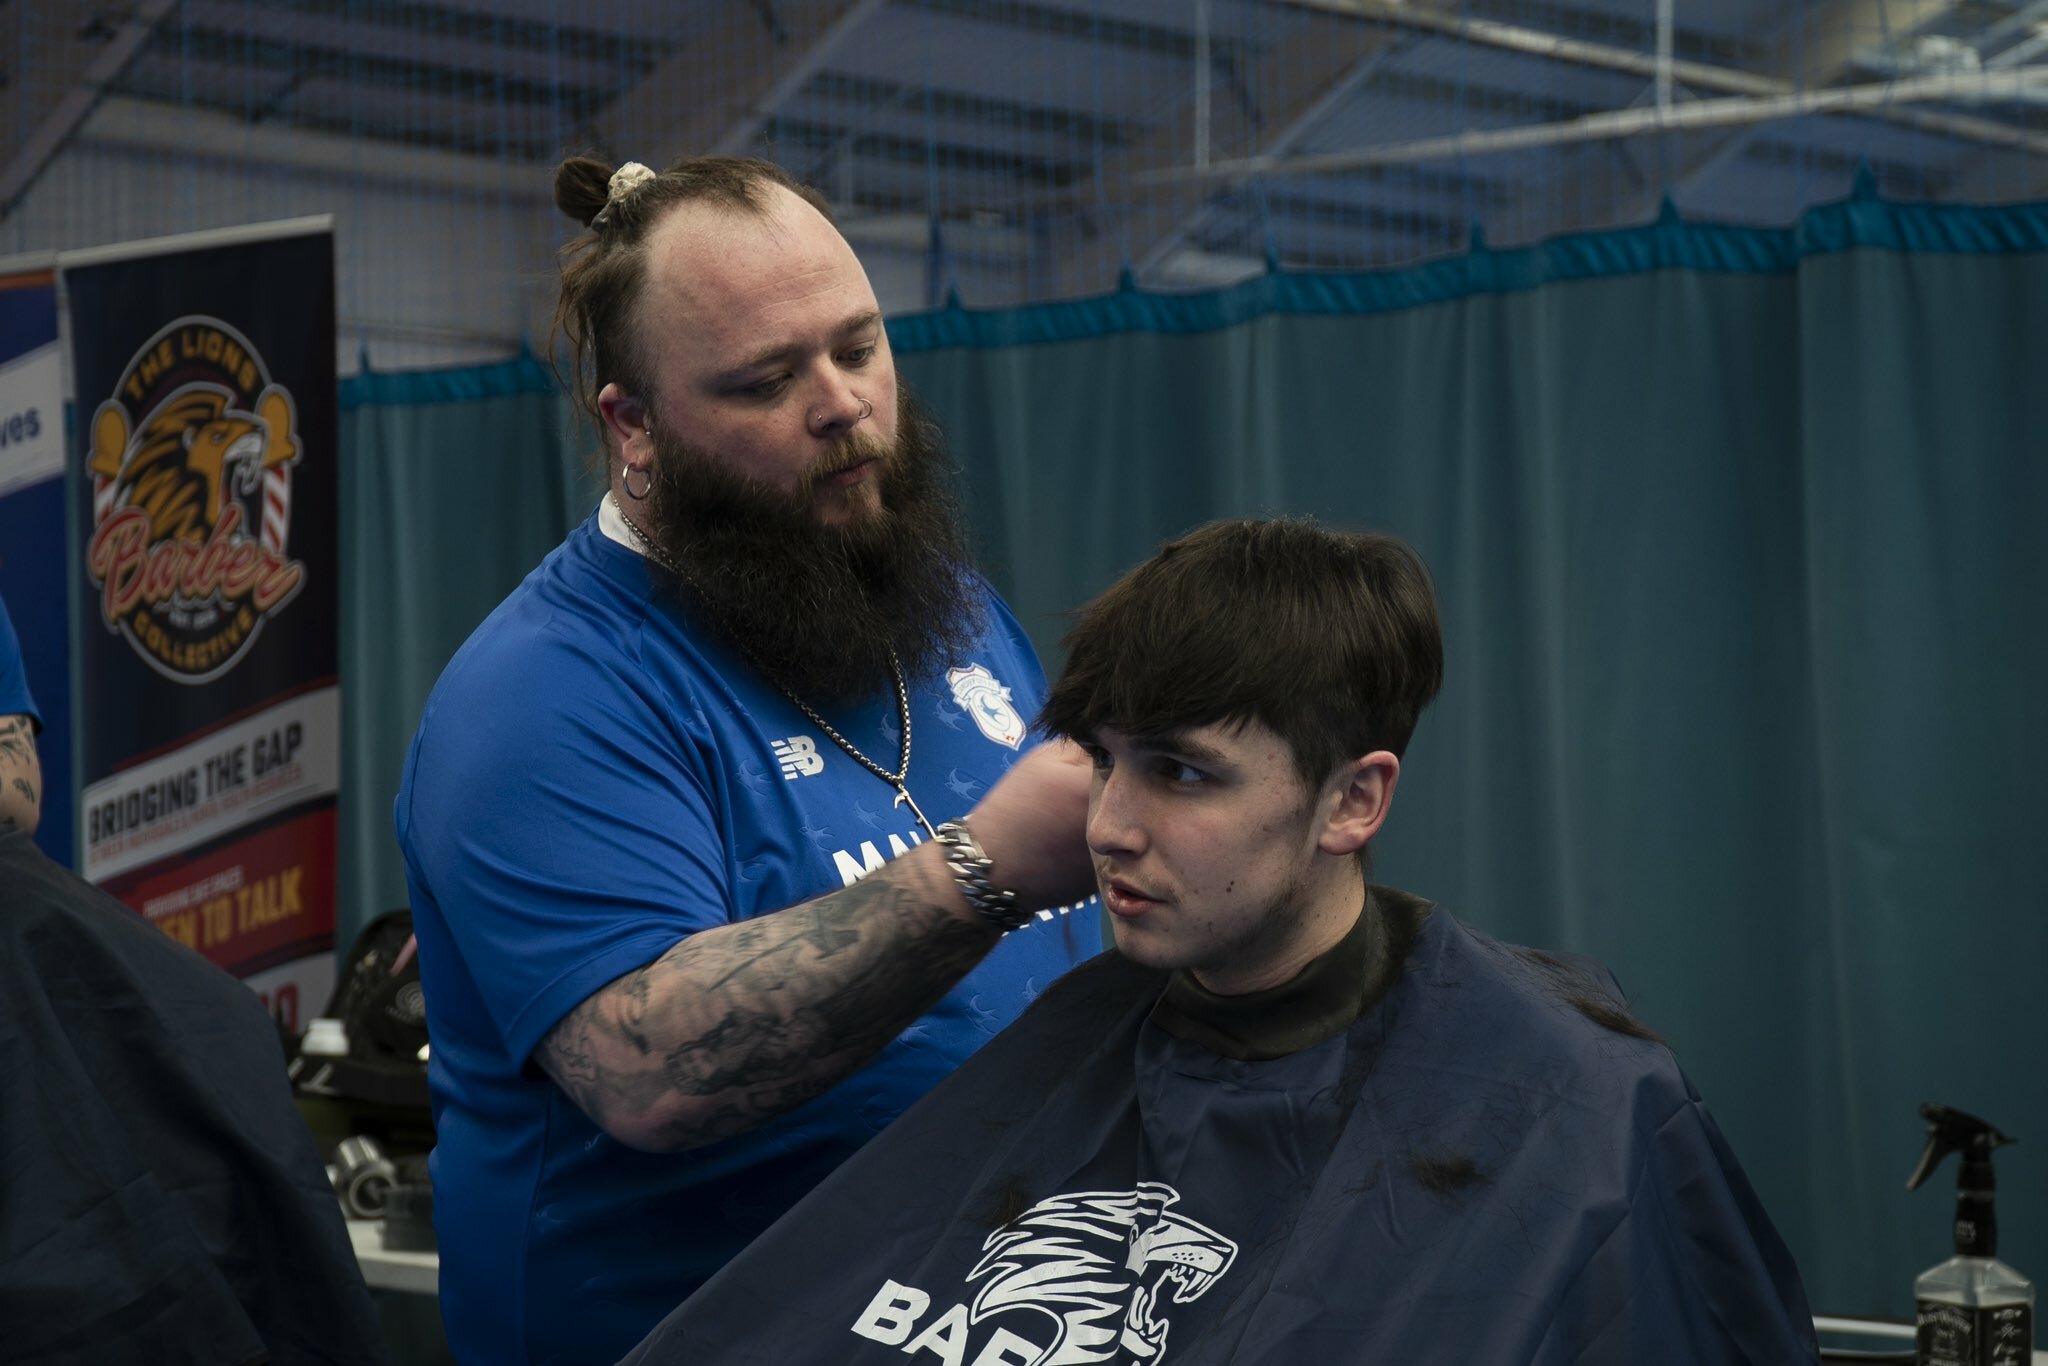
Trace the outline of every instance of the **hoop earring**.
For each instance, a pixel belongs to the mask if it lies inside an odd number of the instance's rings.
[[[636,467],[628,463],[622,466],[621,477],[622,486],[628,497],[636,501],[642,501],[648,497],[655,482],[654,472],[648,467]],[[643,476],[645,481],[640,491],[635,491],[631,484],[631,476],[637,469]]]

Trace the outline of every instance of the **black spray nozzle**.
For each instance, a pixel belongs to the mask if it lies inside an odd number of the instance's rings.
[[[1922,1184],[1951,1152],[1963,1153],[1963,1184],[1975,1185],[1978,1177],[1989,1179],[1991,1172],[1991,1153],[1998,1147],[2015,1141],[1984,1120],[1952,1108],[1932,1103],[1922,1103],[1919,1114],[1928,1122],[1928,1140],[1917,1165],[1908,1180],[1906,1188],[1910,1191]]]
[[[1991,1155],[1996,1148],[2013,1141],[1987,1122],[1963,1112],[1932,1103],[1922,1103],[1920,1113],[1928,1122],[1928,1142],[1906,1188],[1916,1189],[1952,1151],[1961,1153],[1956,1208],[1952,1230],[1955,1253],[1960,1257],[1988,1258],[1996,1255],[1998,1230],[1994,1207],[1995,1177]]]

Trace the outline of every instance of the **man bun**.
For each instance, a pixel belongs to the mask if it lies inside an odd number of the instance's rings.
[[[609,198],[609,184],[614,168],[599,160],[585,155],[565,159],[557,168],[554,180],[554,195],[557,206],[568,217],[586,228],[604,210]]]

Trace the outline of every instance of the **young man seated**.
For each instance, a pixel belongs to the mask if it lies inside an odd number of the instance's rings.
[[[1408,738],[1441,681],[1442,647],[1432,590],[1419,559],[1398,540],[1277,521],[1216,523],[1171,544],[1084,610],[1040,724],[1081,743],[1096,768],[1087,832],[1117,947],[1047,989],[1028,1013],[833,1176],[659,1326],[628,1361],[690,1363],[948,1363],[952,1366],[1408,1363],[1788,1363],[1818,1359],[1797,1270],[1712,1120],[1667,1048],[1631,1014],[1613,977],[1596,964],[1498,943],[1423,898],[1368,882],[1370,841],[1388,819]]]

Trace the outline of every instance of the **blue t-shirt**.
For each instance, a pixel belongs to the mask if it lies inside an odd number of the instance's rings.
[[[5,607],[4,601],[0,601],[0,715],[28,715],[39,730],[43,723],[28,686],[18,640]]]
[[[427,1001],[437,1147],[432,1159],[445,1331],[463,1361],[612,1362],[796,1200],[1003,1027],[1061,973],[1100,948],[1094,912],[1042,916],[1007,938],[935,1008],[833,1091],[748,1134],[675,1155],[636,1152],[607,1137],[529,1058],[560,1018],[606,983],[657,958],[693,931],[766,914],[843,887],[923,837],[891,787],[858,764],[656,586],[642,557],[605,537],[593,516],[544,561],[458,651],[428,700],[396,802]],[[1026,637],[1004,606],[981,580],[989,627],[955,667],[910,681],[912,795],[935,823],[964,813],[1024,751],[1044,680]],[[885,694],[827,717],[847,739],[892,769],[899,753],[897,700]]]

